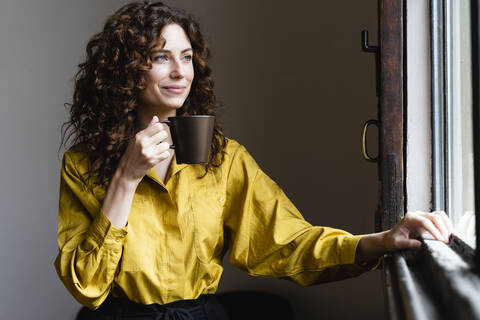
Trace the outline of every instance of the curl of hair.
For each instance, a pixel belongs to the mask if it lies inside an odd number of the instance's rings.
[[[211,70],[206,62],[211,54],[200,31],[199,25],[192,16],[159,2],[141,1],[125,5],[108,18],[102,31],[91,38],[87,45],[85,61],[78,65],[79,69],[74,79],[75,85],[72,103],[66,103],[65,107],[70,107],[70,119],[62,125],[62,144],[67,148],[67,143],[73,137],[71,145],[84,153],[89,159],[87,178],[94,178],[94,183],[105,186],[113,176],[130,140],[136,134],[137,111],[140,101],[140,92],[146,88],[147,72],[152,68],[151,51],[160,39],[161,28],[169,24],[179,24],[186,33],[192,45],[193,53],[194,78],[190,92],[182,107],[177,110],[177,116],[186,115],[216,115],[215,111],[219,106],[213,90],[214,83],[211,74]],[[209,160],[204,166],[205,170],[204,176],[215,167],[219,167],[224,159],[226,140],[219,123],[216,119]]]

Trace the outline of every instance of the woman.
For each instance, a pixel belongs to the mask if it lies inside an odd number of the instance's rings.
[[[408,213],[393,229],[380,233],[354,236],[340,229],[310,226],[277,185],[260,168],[242,145],[224,136],[220,125],[216,122],[209,161],[205,166],[177,164],[174,152],[168,148],[172,141],[168,128],[158,122],[174,115],[214,114],[217,106],[209,67],[205,64],[209,54],[198,25],[192,17],[160,3],[136,2],[124,6],[108,19],[102,32],[94,36],[88,44],[86,61],[81,64],[76,79],[69,128],[73,128],[67,139],[74,135],[73,146],[64,154],[61,175],[58,235],[59,251],[55,264],[58,275],[72,295],[81,303],[94,311],[91,316],[104,319],[136,316],[140,318],[222,319],[227,318],[215,298],[222,271],[221,261],[225,251],[229,248],[229,262],[251,274],[290,279],[304,286],[358,275],[376,267],[384,253],[405,248],[420,248],[421,241],[411,238],[427,230],[438,240],[447,241],[451,230],[450,222],[444,213]]]

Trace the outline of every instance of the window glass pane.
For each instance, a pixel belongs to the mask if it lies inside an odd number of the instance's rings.
[[[475,247],[474,186],[473,157],[473,128],[472,105],[471,42],[470,7],[470,1],[462,0],[458,1],[454,0],[451,3],[451,14],[450,25],[446,24],[451,34],[449,47],[451,51],[451,59],[447,59],[447,63],[451,63],[451,66],[447,66],[451,73],[451,85],[445,89],[451,90],[451,97],[447,106],[448,110],[446,119],[449,135],[446,151],[449,164],[447,177],[447,210],[454,224],[454,233],[471,246]]]

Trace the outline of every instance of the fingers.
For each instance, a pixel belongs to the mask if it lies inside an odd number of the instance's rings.
[[[163,141],[168,137],[166,130],[161,130],[161,131],[155,134],[149,138],[149,143],[154,144],[152,145],[157,145],[161,143]]]
[[[450,221],[444,212],[444,216],[438,211],[435,212],[419,212],[419,214],[430,220],[441,233],[446,242],[447,241],[448,241],[451,232],[450,232],[448,227],[447,225]]]
[[[150,147],[152,145],[157,145],[168,137],[168,134],[165,128],[161,122],[159,122],[158,117],[154,116],[147,127],[136,134],[136,141],[144,148]]]
[[[145,137],[150,137],[165,129],[164,125],[160,122],[159,118],[155,115],[156,116],[153,116],[150,122],[145,129],[141,130],[137,133],[137,137],[142,137],[147,136]]]
[[[160,143],[155,145],[153,144],[148,147],[144,149],[144,154],[145,158],[150,159],[153,163],[157,163],[160,160],[167,159],[170,155],[170,146],[168,142],[162,142]]]
[[[445,212],[440,211],[436,211],[432,213],[434,216],[434,221],[436,221],[441,229],[444,236],[448,239],[449,239],[450,235],[452,232],[452,228],[450,220],[446,214]]]
[[[168,159],[166,158],[170,157],[170,152],[168,151],[166,151],[164,152],[159,155],[159,159],[163,160],[164,159]]]
[[[169,153],[170,146],[168,142],[162,142],[159,144],[155,145],[155,150],[157,154],[165,153],[165,152]]]
[[[153,166],[157,164],[163,160],[164,160],[170,157],[170,155],[169,151],[165,151],[165,152],[158,153],[153,156],[152,155],[151,161]]]
[[[172,156],[173,151],[170,151],[170,144],[164,140],[168,139],[169,133],[164,127],[157,116],[154,116],[146,128],[136,133],[134,137],[130,138],[126,149],[120,160],[126,165],[123,166],[129,169],[124,174],[135,179],[140,179],[154,166]]]
[[[439,213],[441,216],[444,222],[445,223],[450,234],[453,232],[453,226],[450,219],[444,211],[437,211],[434,213]]]
[[[436,240],[443,241],[445,242],[449,240],[448,239],[444,237],[438,228],[433,224],[432,220],[429,219],[424,217],[420,217],[421,221],[421,226],[432,235],[433,235]]]
[[[142,149],[141,154],[142,163],[145,163],[149,168],[170,157],[169,145],[167,142],[163,142],[157,145],[150,145],[149,147]]]
[[[422,231],[426,231],[430,233],[435,239],[441,241],[448,242],[449,238],[449,234],[447,224],[443,220],[442,215],[437,213],[433,213],[423,212],[418,211],[413,213],[410,212],[406,214],[406,218],[410,220],[410,226],[414,229],[417,234],[422,234]]]
[[[153,152],[156,152],[156,147],[163,141],[168,138],[168,134],[165,129],[160,128],[161,124],[157,123],[136,134],[135,139],[131,142],[136,145],[139,150],[142,150],[143,153],[148,151],[149,149],[154,148]],[[159,148],[162,152],[169,149],[169,144],[167,148]],[[149,132],[146,131],[151,131]]]
[[[159,122],[159,120],[157,116],[155,115],[150,122],[147,127],[149,127],[154,124],[158,122]]]
[[[158,122],[153,124],[152,124],[143,130],[139,132],[139,134],[142,138],[144,136],[146,137],[150,137],[162,131],[166,131],[162,123]]]
[[[167,132],[157,116],[153,116],[152,120],[150,122],[146,128],[140,131],[136,134],[135,141],[136,147],[142,155],[141,157],[147,161],[151,164],[157,163],[167,158],[171,155],[169,143],[165,142],[168,137],[168,132]]]
[[[431,234],[436,240],[448,242],[452,227],[449,219],[445,212],[407,212],[402,220],[397,223],[393,228],[386,233],[384,245],[389,251],[393,251],[401,249],[417,249],[421,247],[421,242],[413,238],[417,235],[421,235],[427,232]]]

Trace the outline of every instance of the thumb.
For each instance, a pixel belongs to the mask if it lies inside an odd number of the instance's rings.
[[[157,116],[155,115],[150,122],[147,127],[148,127],[158,122],[159,122],[159,120]]]
[[[401,249],[421,249],[422,247],[422,242],[418,240],[414,239],[403,239],[398,243]]]

